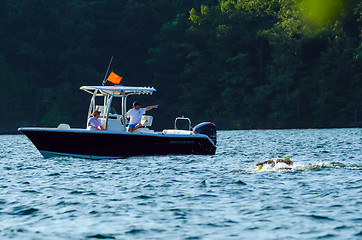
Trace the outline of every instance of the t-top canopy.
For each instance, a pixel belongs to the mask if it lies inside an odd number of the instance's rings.
[[[157,90],[152,87],[142,87],[122,86],[83,86],[79,88],[91,94],[99,96],[110,95],[124,95],[143,94],[151,94]]]

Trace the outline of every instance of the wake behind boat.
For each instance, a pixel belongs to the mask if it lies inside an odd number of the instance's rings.
[[[70,156],[94,159],[113,158],[117,158],[125,156],[146,155],[185,154],[194,154],[211,155],[215,154],[216,148],[216,126],[210,122],[203,122],[192,128],[190,119],[186,118],[175,118],[175,129],[166,129],[159,132],[149,129],[152,125],[153,117],[148,115],[142,115],[142,127],[133,132],[128,132],[127,129],[126,105],[128,96],[133,95],[150,95],[157,90],[151,87],[135,87],[116,85],[114,86],[83,86],[79,89],[91,94],[91,99],[88,111],[88,119],[95,110],[102,112],[100,118],[106,130],[102,131],[72,128],[67,124],[62,123],[56,128],[28,127],[22,127],[18,130],[27,136],[45,158],[56,156]],[[181,130],[177,129],[177,121],[187,121],[189,125],[188,130]],[[115,110],[119,108],[119,113]]]

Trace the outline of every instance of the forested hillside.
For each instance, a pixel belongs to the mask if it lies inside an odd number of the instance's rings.
[[[144,105],[160,103],[159,109],[153,111],[155,128],[172,127],[174,118],[182,115],[190,117],[195,125],[201,121],[212,121],[221,129],[280,128],[337,127],[362,126],[362,3],[358,0],[174,0],[0,0],[0,110],[2,114],[0,133],[15,132],[18,127],[35,125],[54,126],[63,121],[73,126],[84,127],[90,95],[78,90],[81,85],[101,85],[110,57],[115,56],[110,70],[123,77],[121,84],[136,86],[153,86],[158,90],[153,96],[141,99]]]

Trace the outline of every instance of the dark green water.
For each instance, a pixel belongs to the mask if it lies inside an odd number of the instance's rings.
[[[324,129],[320,130],[274,130],[218,131],[218,152],[213,156],[146,156],[100,161],[63,157],[44,159],[24,135],[0,135],[0,239],[362,239],[362,129]],[[256,170],[255,163],[278,157],[290,157],[296,163],[291,170],[284,170],[283,166],[267,167],[260,171]]]

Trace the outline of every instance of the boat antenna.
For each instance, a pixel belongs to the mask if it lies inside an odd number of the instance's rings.
[[[110,67],[113,60],[113,56],[112,56],[108,65],[108,67],[103,81],[102,86],[104,86],[107,80],[106,80]]]

